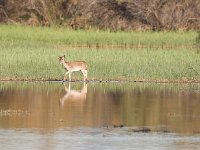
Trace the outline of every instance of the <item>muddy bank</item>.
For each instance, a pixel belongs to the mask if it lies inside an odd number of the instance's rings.
[[[104,79],[106,80],[98,79],[90,79],[86,81],[87,83],[90,82],[92,83],[93,82],[106,83],[104,82],[110,83],[117,82],[122,83],[135,82],[140,83],[138,82],[145,83],[200,83],[200,80],[194,80],[186,79],[182,78],[184,79],[171,80],[167,79],[156,79],[158,80],[154,79],[129,79],[131,80],[125,79]],[[69,80],[64,81],[59,79],[51,79],[37,78],[39,79],[31,78],[0,78],[0,81],[22,81],[39,82],[84,82],[81,80],[77,80],[67,81]]]

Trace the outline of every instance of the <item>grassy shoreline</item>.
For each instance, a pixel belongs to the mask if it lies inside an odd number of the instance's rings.
[[[65,54],[66,56],[66,61],[85,60],[88,64],[89,80],[107,81],[114,80],[122,81],[165,82],[200,82],[200,76],[199,53],[195,48],[184,48],[184,45],[193,45],[195,41],[195,37],[196,33],[190,32],[174,33],[176,32],[158,32],[154,33],[146,32],[131,33],[119,32],[114,33],[106,31],[75,31],[67,29],[34,27],[14,26],[10,26],[0,25],[0,80],[24,80],[28,81],[39,80],[47,81],[52,80],[62,80],[64,73],[64,69],[58,62],[58,56]],[[78,44],[88,45],[87,40],[92,44],[96,44],[96,42],[103,44],[115,44],[120,45],[125,43],[138,45],[138,39],[143,40],[143,44],[148,47],[142,48],[121,48],[117,49],[113,48],[98,48],[92,47],[88,48],[76,47],[71,48],[70,46]],[[156,44],[183,46],[182,48],[173,48],[169,49],[164,47],[160,48],[154,48],[155,43]],[[83,79],[81,73],[73,73],[71,77],[75,80]],[[115,43],[111,40],[113,38],[115,38]],[[133,35],[138,36],[135,40]],[[149,42],[152,47],[149,49]],[[164,42],[162,41],[168,38],[168,40]],[[175,41],[176,37],[180,41]],[[78,40],[82,38],[82,42]],[[124,37],[123,41],[120,40]]]
[[[85,82],[87,83],[156,83],[154,84],[158,83],[162,84],[169,83],[176,84],[174,83],[179,83],[190,84],[188,83],[195,84],[199,84],[200,82],[200,80],[186,79],[182,78],[184,79],[171,80],[163,79],[139,79],[134,80],[130,79],[129,80],[123,79],[116,80],[116,79],[107,80],[89,79]],[[1,83],[6,82],[18,82],[16,81],[23,82],[52,82],[56,83],[54,82],[60,83],[58,82],[67,83],[80,83],[84,81],[75,77],[72,81],[67,81],[69,80],[64,81],[61,79],[48,79],[40,78],[42,79],[28,78],[0,78],[0,81]]]

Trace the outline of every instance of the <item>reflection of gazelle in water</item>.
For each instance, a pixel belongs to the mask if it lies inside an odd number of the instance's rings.
[[[84,85],[81,91],[75,90],[71,90],[71,84],[69,81],[69,85],[67,89],[67,87],[64,83],[64,85],[66,93],[60,100],[61,107],[62,106],[64,106],[65,101],[80,101],[78,102],[82,101],[82,102],[86,100],[87,89],[87,85],[84,81]]]

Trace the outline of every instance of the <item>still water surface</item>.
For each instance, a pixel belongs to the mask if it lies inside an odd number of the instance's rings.
[[[152,150],[157,149],[184,150],[200,149],[200,84],[163,84],[133,83],[129,84],[121,83],[88,83],[87,85],[82,83],[44,83],[38,82],[34,83],[26,82],[0,82],[0,143],[1,149],[18,149],[20,150],[27,149],[55,150],[70,149],[145,149]]]

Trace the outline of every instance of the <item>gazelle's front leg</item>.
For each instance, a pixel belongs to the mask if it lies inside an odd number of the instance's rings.
[[[87,70],[81,70],[82,73],[84,77],[84,82],[86,82],[87,78]]]
[[[64,76],[64,80],[63,78],[64,82],[66,79],[66,75],[71,73],[69,72],[71,71],[67,71]]]

